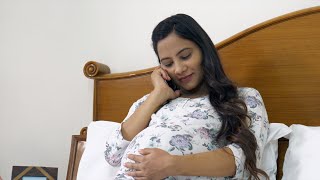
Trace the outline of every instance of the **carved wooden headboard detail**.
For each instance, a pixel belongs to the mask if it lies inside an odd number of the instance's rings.
[[[302,124],[312,126],[320,126],[319,116],[320,118],[320,6],[302,10],[281,16],[252,27],[221,42],[216,45],[224,67],[228,76],[240,86],[247,87],[253,87],[259,90],[264,100],[267,109],[270,122],[284,123],[288,125],[295,124]],[[129,108],[134,101],[151,91],[150,74],[154,68],[124,73],[118,73],[110,74],[110,70],[108,66],[96,62],[90,61],[84,66],[84,74],[89,78],[94,80],[94,108],[93,121],[100,120],[109,120],[121,122],[127,113]],[[67,179],[75,179],[77,167],[75,160],[77,155],[77,148],[78,142],[85,141],[85,131],[81,135],[73,136],[73,144],[70,155],[68,174]],[[279,142],[279,148],[278,169],[277,180],[282,176],[282,166],[288,142],[282,138]]]

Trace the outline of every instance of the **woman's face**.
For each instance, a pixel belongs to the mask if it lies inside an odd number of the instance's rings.
[[[203,71],[201,63],[202,63],[202,53],[200,48],[193,42],[189,40],[181,38],[173,32],[171,33],[165,38],[159,41],[157,46],[158,54],[160,60],[161,68],[165,70],[176,84],[180,87],[182,94],[189,92],[187,91],[192,91],[196,89],[204,89],[198,87],[203,85],[202,81],[203,79]],[[197,91],[195,93],[202,93]]]

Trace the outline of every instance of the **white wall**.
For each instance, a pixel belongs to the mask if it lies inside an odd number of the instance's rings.
[[[0,175],[5,180],[10,179],[13,165],[29,165],[59,167],[59,179],[65,179],[69,155],[71,135],[78,134],[81,128],[88,125],[92,118],[92,103],[93,85],[92,81],[85,78],[81,70],[87,60],[97,60],[109,65],[113,72],[121,72],[157,66],[157,61],[151,47],[151,42],[150,38],[152,30],[157,23],[166,17],[180,12],[190,14],[200,23],[212,38],[215,43],[219,42],[236,33],[258,23],[286,13],[309,7],[320,5],[320,0],[277,0],[253,1],[247,0],[238,1],[198,0],[164,0],[160,1],[140,0],[54,0],[0,0],[0,147]]]

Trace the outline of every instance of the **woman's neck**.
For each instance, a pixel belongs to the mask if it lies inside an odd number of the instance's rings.
[[[187,90],[183,89],[180,90],[181,94],[181,97],[188,98],[196,98],[201,97],[207,95],[208,95],[208,91],[207,87],[203,81],[202,83],[201,83],[195,88],[191,90]]]

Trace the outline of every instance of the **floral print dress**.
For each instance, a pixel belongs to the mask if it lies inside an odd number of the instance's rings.
[[[225,141],[217,143],[216,138],[221,126],[221,120],[215,110],[210,103],[208,95],[201,97],[192,99],[188,98],[179,97],[162,106],[159,110],[152,115],[149,126],[136,135],[131,141],[126,141],[121,134],[121,127],[113,132],[111,137],[107,140],[106,145],[105,158],[108,163],[113,166],[121,166],[115,178],[117,180],[135,179],[124,174],[130,169],[124,167],[124,163],[132,161],[127,158],[127,154],[139,154],[138,149],[149,148],[159,148],[168,152],[174,155],[194,154],[213,150],[224,147],[229,147],[232,151],[235,157],[236,169],[236,174],[232,177],[214,177],[192,176],[177,176],[167,177],[166,180],[204,180],[208,179],[212,180],[229,179],[248,179],[248,173],[244,168],[245,157],[241,148],[236,144]],[[257,165],[259,168],[262,153],[267,137],[267,133],[269,126],[267,114],[261,97],[258,91],[252,88],[238,88],[239,94],[246,103],[251,121],[249,124],[250,129],[257,139],[258,148],[256,152],[257,156]],[[146,99],[148,95],[146,95],[132,105],[127,116],[124,121],[124,123]]]

